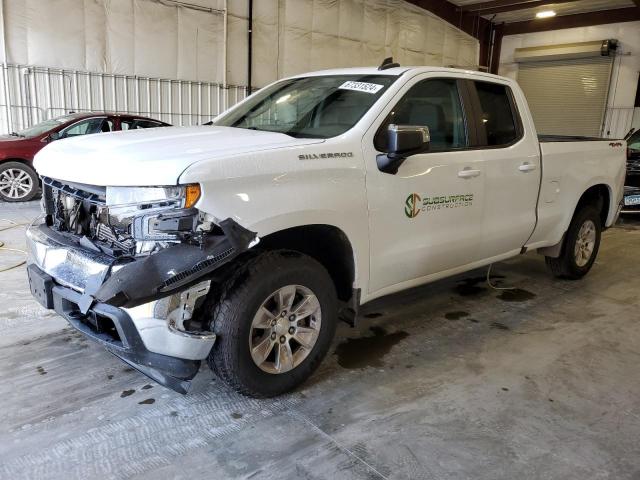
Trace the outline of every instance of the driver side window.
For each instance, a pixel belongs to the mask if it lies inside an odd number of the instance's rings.
[[[374,141],[375,148],[382,152],[388,151],[387,140],[387,132],[389,124],[420,126],[428,126],[430,134],[430,151],[444,151],[463,148],[467,147],[467,138],[463,111],[456,79],[431,79],[422,81],[413,86],[396,105],[387,117],[376,134]]]

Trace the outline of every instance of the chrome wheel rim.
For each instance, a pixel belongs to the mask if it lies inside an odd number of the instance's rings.
[[[0,193],[8,198],[15,199],[20,199],[29,195],[33,188],[33,181],[29,174],[24,170],[17,168],[9,168],[0,173]]]
[[[249,346],[253,362],[263,371],[273,374],[281,374],[292,370],[302,363],[312,350],[317,341],[321,326],[321,307],[316,295],[308,288],[298,285],[287,285],[273,292],[261,305],[254,317],[251,326],[249,340]]]
[[[587,220],[582,225],[579,231],[574,249],[574,255],[576,263],[579,267],[584,267],[592,257],[596,242],[596,226],[592,220]]]

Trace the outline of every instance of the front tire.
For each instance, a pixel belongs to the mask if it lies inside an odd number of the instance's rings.
[[[586,205],[576,212],[567,232],[559,258],[546,257],[546,263],[555,276],[573,280],[581,278],[590,271],[597,256],[600,244],[602,227],[600,215],[597,209],[591,205]]]
[[[18,162],[7,162],[0,164],[0,199],[9,202],[22,202],[29,201],[37,196],[39,189],[38,177],[35,171],[28,165]]]
[[[222,380],[240,393],[256,397],[271,397],[290,391],[307,379],[318,366],[326,354],[334,335],[338,316],[337,297],[333,282],[325,268],[312,258],[294,251],[278,250],[263,253],[248,261],[227,280],[214,307],[210,309],[209,327],[218,337],[207,360],[210,367]]]

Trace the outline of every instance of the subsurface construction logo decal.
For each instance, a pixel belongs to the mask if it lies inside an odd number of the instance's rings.
[[[422,207],[421,203],[422,201],[421,197],[417,194],[413,193],[407,197],[405,204],[405,213],[407,217],[412,218],[416,217],[420,211]]]
[[[468,207],[473,205],[474,194],[462,194],[435,196],[421,196],[415,193],[411,193],[405,201],[404,213],[409,218],[415,218],[421,212],[431,212],[450,209]]]

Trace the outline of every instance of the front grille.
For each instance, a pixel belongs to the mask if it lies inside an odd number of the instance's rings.
[[[120,234],[112,227],[110,227],[102,223],[98,223],[96,230],[96,239],[101,242],[103,242],[108,245],[113,249],[121,250],[124,252],[130,252],[134,251],[136,245],[134,239],[127,235]]]
[[[113,256],[128,255],[134,254],[136,249],[136,243],[131,234],[131,219],[117,218],[109,213],[109,209],[106,205],[106,188],[75,184],[68,184],[47,178],[43,178],[43,193],[45,210],[48,225],[56,230],[73,234],[79,237],[85,237],[92,241],[105,252]]]
[[[64,183],[48,177],[42,177],[43,186],[45,187],[45,191],[57,191],[76,198],[98,204],[104,205],[106,201],[106,187],[72,183]]]

